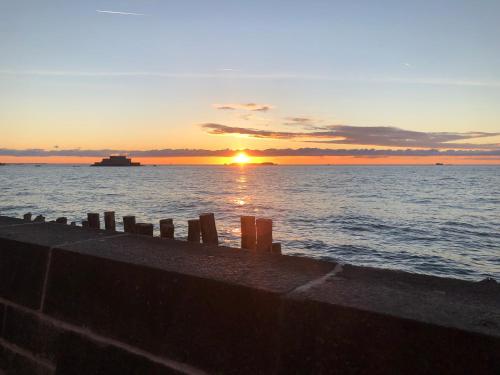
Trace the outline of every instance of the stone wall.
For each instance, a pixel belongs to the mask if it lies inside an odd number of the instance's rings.
[[[276,373],[405,374],[500,374],[500,288],[496,282],[477,283],[344,265],[303,258],[261,253],[223,247],[210,247],[177,241],[95,230],[50,223],[28,223],[0,216],[0,366],[6,373],[65,374]]]

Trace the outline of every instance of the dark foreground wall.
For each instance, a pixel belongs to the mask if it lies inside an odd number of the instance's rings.
[[[178,241],[157,239],[46,223],[34,224],[0,216],[0,369],[12,374],[79,374],[262,373],[296,374],[319,373],[357,374],[500,374],[500,288],[496,282],[474,283],[391,271],[357,267],[294,257],[257,253],[236,249],[198,246]]]

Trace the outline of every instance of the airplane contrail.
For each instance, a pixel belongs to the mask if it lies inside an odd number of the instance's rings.
[[[118,11],[100,10],[96,10],[96,12],[101,13],[113,14],[126,15],[140,16],[144,16],[146,14],[131,12],[122,12]]]

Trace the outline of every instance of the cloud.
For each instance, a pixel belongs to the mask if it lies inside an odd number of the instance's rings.
[[[492,88],[500,88],[500,81],[487,81],[457,78],[453,79],[429,77],[412,78],[400,77],[372,77],[368,76],[364,77],[333,76],[323,75],[314,75],[287,73],[247,73],[225,74],[221,71],[217,73],[191,72],[141,71],[71,71],[49,70],[0,70],[0,74],[4,75],[21,76],[25,75],[48,76],[87,77],[142,77],[165,78],[198,79],[227,79],[232,80],[236,79],[259,80],[300,80],[334,82],[351,82],[373,84],[397,84],[420,85],[451,86],[479,87]],[[112,12],[110,11],[100,11],[103,12]],[[138,13],[135,15],[144,15]]]
[[[244,103],[240,104],[213,104],[213,107],[219,110],[236,110],[257,111],[264,112],[269,110],[273,108],[273,106],[267,104],[247,103]]]
[[[336,137],[341,137],[341,139],[333,139],[329,141],[321,141],[322,143],[366,145],[397,147],[426,148],[453,148],[460,149],[493,148],[500,147],[500,144],[486,144],[458,143],[455,141],[461,141],[496,136],[500,135],[500,133],[474,132],[425,132],[405,130],[396,127],[382,126],[371,127],[361,126],[335,125],[324,127]]]
[[[113,14],[122,15],[140,16],[144,16],[146,14],[131,12],[111,11],[109,10],[96,10],[97,13]]]
[[[377,157],[400,156],[451,156],[490,157],[500,158],[500,149],[490,150],[466,150],[408,149],[404,150],[382,149],[337,149],[303,148],[293,149],[289,148],[283,149],[271,149],[257,150],[253,149],[239,150],[226,149],[218,150],[192,149],[165,149],[143,150],[128,150],[106,149],[93,150],[79,149],[55,150],[33,149],[12,149],[0,148],[0,156],[37,157],[47,157],[51,156],[70,157],[92,157],[99,158],[108,156],[111,154],[121,154],[133,157],[233,157],[237,152],[243,151],[252,156],[268,157],[287,156],[354,156]]]
[[[306,117],[286,117],[284,122],[283,125],[290,126],[299,126],[311,130],[322,129],[314,124],[321,122],[320,121],[312,118]]]
[[[309,124],[314,121],[313,120],[312,118],[302,117],[286,117],[285,120],[292,124]]]
[[[249,128],[233,127],[215,123],[206,123],[201,125],[202,128],[206,130],[210,134],[218,135],[233,134],[248,135],[255,138],[262,138],[285,139],[297,138],[299,133],[291,132],[272,131],[255,129]]]
[[[315,127],[315,131],[292,132],[284,131],[273,131],[223,125],[223,124],[206,123],[200,126],[209,133],[217,135],[230,134],[246,135],[256,138],[287,139],[300,139],[306,142],[323,143],[342,145],[357,145],[391,147],[424,148],[451,149],[491,149],[500,147],[500,143],[486,144],[462,143],[456,142],[500,135],[500,133],[474,132],[459,133],[455,132],[423,132],[406,130],[394,127],[384,126],[369,127],[365,126],[333,125]]]

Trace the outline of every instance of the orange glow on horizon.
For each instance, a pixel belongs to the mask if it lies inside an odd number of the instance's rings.
[[[233,161],[234,163],[243,164],[249,163],[251,160],[251,159],[247,154],[243,152],[239,152],[235,157],[234,155]]]
[[[272,162],[281,165],[293,164],[308,165],[322,165],[326,164],[339,165],[410,165],[414,164],[425,165],[432,165],[438,162],[446,164],[485,164],[500,165],[500,157],[490,156],[492,157],[482,156],[478,157],[466,156],[449,156],[445,157],[429,156],[404,156],[376,157],[344,156],[309,156],[257,157],[246,155],[252,163]],[[133,158],[132,159],[146,165],[202,165],[213,164],[217,165],[226,164],[230,164],[235,162],[235,156],[227,157],[155,157]],[[0,156],[0,163],[35,163],[40,164],[44,163],[53,164],[85,164],[90,165],[96,161],[100,161],[100,157],[65,157],[59,156],[35,157]]]

